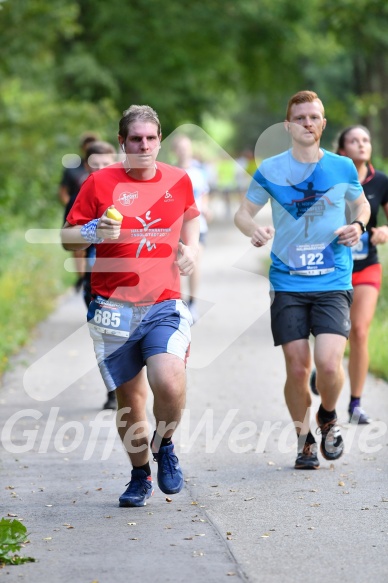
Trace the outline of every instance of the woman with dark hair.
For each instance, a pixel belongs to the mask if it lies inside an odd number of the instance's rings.
[[[370,131],[362,125],[354,125],[344,129],[338,137],[336,153],[351,158],[356,166],[360,182],[371,207],[371,216],[358,244],[352,248],[354,264],[353,268],[352,283],[354,290],[354,298],[350,313],[351,323],[351,329],[349,339],[350,348],[348,369],[350,382],[351,396],[348,410],[351,422],[362,424],[369,424],[371,420],[361,406],[361,398],[368,370],[369,362],[368,342],[369,330],[375,311],[382,280],[382,267],[378,260],[377,245],[383,244],[388,241],[388,225],[377,227],[377,215],[381,205],[388,219],[388,177],[383,173],[374,169],[370,161],[372,150]],[[311,381],[311,389],[316,392],[314,372]],[[364,227],[360,224],[360,229],[364,231]]]

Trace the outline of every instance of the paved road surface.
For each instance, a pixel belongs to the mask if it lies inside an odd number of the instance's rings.
[[[100,411],[105,396],[84,322],[84,307],[80,296],[70,294],[61,299],[55,312],[39,327],[26,348],[14,359],[12,369],[4,376],[0,393],[0,419],[3,447],[0,465],[1,516],[16,515],[28,527],[30,542],[22,553],[37,558],[37,562],[0,570],[3,581],[37,583],[131,583],[135,581],[214,583],[229,581],[310,583],[321,580],[345,583],[384,582],[388,580],[388,513],[387,436],[388,400],[387,385],[369,376],[364,404],[376,422],[367,429],[347,425],[348,384],[344,388],[338,410],[347,444],[346,456],[334,464],[322,460],[319,472],[294,471],[295,443],[282,392],[285,374],[281,350],[273,348],[269,324],[267,281],[262,274],[269,251],[250,248],[249,242],[226,221],[216,221],[212,227],[203,263],[203,277],[199,305],[202,316],[193,329],[192,353],[188,373],[187,408],[174,442],[185,472],[186,488],[168,501],[158,489],[144,509],[119,509],[117,500],[129,478],[129,465],[116,434],[113,413]],[[314,412],[320,403],[314,396]]]

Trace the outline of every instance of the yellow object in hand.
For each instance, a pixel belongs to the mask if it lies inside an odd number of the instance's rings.
[[[122,222],[121,221],[123,220],[123,216],[117,209],[113,208],[109,208],[107,211],[106,216],[111,219]]]

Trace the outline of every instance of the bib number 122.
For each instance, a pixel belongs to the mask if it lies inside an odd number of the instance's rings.
[[[300,255],[299,256],[301,266],[305,267],[306,266],[315,266],[324,265],[324,257],[322,253],[304,253]]]

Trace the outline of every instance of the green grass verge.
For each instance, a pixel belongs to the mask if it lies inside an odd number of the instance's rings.
[[[28,339],[33,327],[47,316],[53,308],[55,299],[69,287],[74,282],[74,274],[70,274],[64,270],[64,260],[70,256],[60,245],[49,244],[43,245],[33,245],[25,242],[24,231],[8,233],[0,239],[0,244],[2,251],[0,261],[0,328],[2,332],[0,336],[0,375],[7,367],[10,356],[16,352]]]
[[[379,246],[379,257],[383,267],[383,283],[378,302],[374,319],[371,326],[369,338],[370,372],[388,381],[388,360],[387,356],[388,334],[388,245],[383,246]]]

